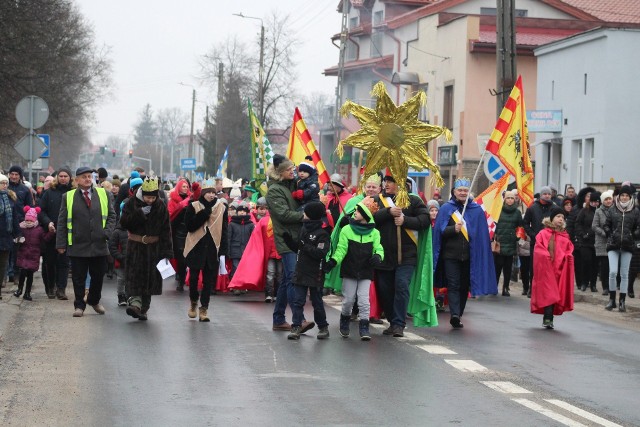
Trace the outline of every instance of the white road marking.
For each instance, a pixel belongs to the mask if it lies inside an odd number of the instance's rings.
[[[481,381],[481,383],[492,389],[502,393],[511,394],[516,394],[533,393],[511,382],[505,381]]]
[[[443,346],[435,345],[428,345],[425,344],[421,345],[417,345],[415,346],[431,354],[457,354],[457,353]]]
[[[600,425],[607,427],[621,427],[620,425],[602,418],[596,415],[590,413],[584,410],[569,404],[563,401],[555,399],[545,399],[546,401],[559,407],[582,417]]]
[[[416,334],[409,332],[405,332],[403,333],[404,337],[400,338],[400,339],[404,341],[409,340],[425,341],[425,338]]]
[[[586,425],[573,420],[569,418],[550,410],[545,408],[538,404],[530,400],[526,399],[519,398],[517,399],[511,399],[514,401],[530,409],[556,421],[567,426],[574,427],[586,427]]]
[[[455,359],[453,360],[449,359],[445,359],[445,362],[457,369],[464,372],[482,372],[489,370],[485,367],[472,360],[463,360]]]

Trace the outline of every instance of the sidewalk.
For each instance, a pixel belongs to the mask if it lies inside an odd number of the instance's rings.
[[[0,300],[0,343],[2,343],[4,335],[8,331],[19,311],[20,307],[23,302],[22,297],[14,297],[13,293],[17,288],[17,283],[7,282],[5,287],[1,288],[2,300]],[[40,271],[34,273],[34,279],[32,288],[32,292],[35,296],[34,298],[39,300],[44,299],[48,300],[44,290],[44,285],[41,276]]]

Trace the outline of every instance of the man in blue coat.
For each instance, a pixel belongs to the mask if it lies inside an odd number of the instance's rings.
[[[461,318],[464,312],[469,291],[475,296],[497,294],[497,284],[489,234],[485,213],[481,206],[468,198],[471,182],[466,178],[460,178],[455,181],[451,199],[441,207],[436,218],[433,234],[434,267],[436,271],[436,277],[444,277],[447,283],[450,314],[450,323],[454,329],[462,328]],[[463,208],[467,200],[466,210]]]

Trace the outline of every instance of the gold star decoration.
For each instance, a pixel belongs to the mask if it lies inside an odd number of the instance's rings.
[[[451,132],[446,128],[427,124],[418,119],[419,108],[426,103],[426,95],[422,90],[398,107],[390,98],[383,83],[379,81],[372,89],[371,95],[377,97],[376,108],[372,109],[347,100],[341,108],[340,113],[345,117],[349,114],[353,115],[361,125],[361,129],[340,142],[335,150],[341,159],[344,153],[344,144],[363,150],[367,153],[364,176],[369,176],[388,167],[393,178],[399,184],[395,204],[400,207],[409,207],[409,200],[407,191],[403,183],[407,180],[409,166],[418,171],[429,169],[432,175],[431,184],[441,188],[444,184],[439,168],[429,156],[426,147],[427,143],[443,135],[448,143],[452,138]]]

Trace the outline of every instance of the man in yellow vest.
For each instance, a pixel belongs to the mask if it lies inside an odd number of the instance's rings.
[[[56,237],[56,247],[59,253],[66,252],[71,261],[73,287],[75,296],[73,317],[82,317],[87,305],[91,305],[97,314],[105,314],[105,309],[100,303],[103,278],[107,270],[108,240],[115,226],[116,217],[113,207],[112,195],[102,188],[93,186],[92,173],[96,172],[88,167],[81,167],[76,170],[76,178],[77,189],[71,190],[63,195],[58,221]],[[84,296],[87,273],[91,275],[90,289],[85,303]]]

